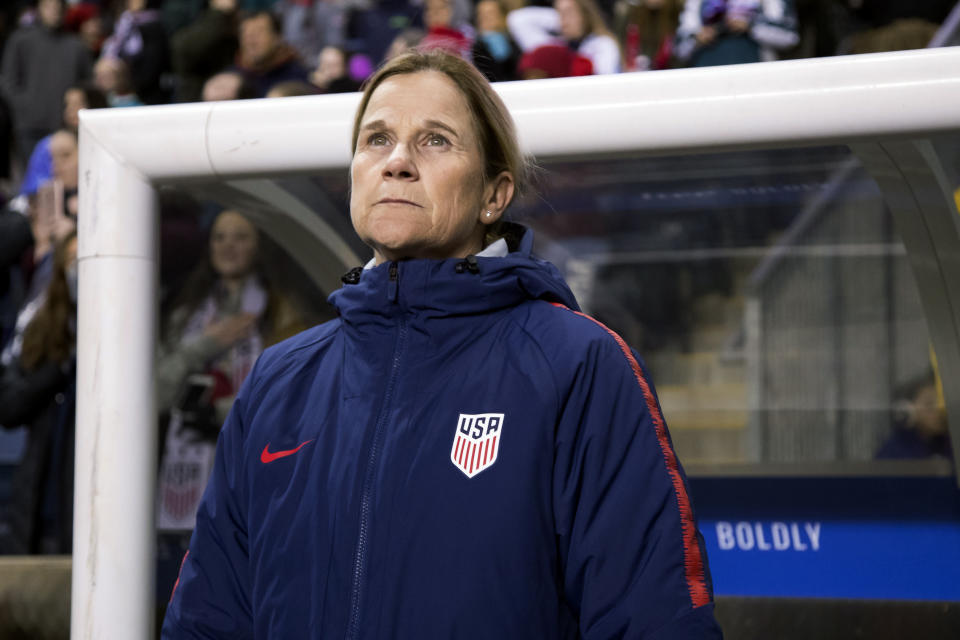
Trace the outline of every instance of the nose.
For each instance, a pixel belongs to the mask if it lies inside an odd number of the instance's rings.
[[[416,166],[416,164],[410,154],[406,144],[399,143],[394,146],[384,166],[382,174],[384,178],[404,180],[407,181],[417,180],[419,176]]]

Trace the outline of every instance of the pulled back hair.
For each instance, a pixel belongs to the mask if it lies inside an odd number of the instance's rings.
[[[514,196],[523,191],[527,185],[529,164],[520,149],[513,120],[505,105],[484,76],[472,65],[459,57],[440,50],[434,50],[426,52],[414,50],[391,59],[378,69],[365,83],[362,98],[358,107],[353,126],[351,153],[356,151],[362,119],[372,95],[378,86],[390,77],[429,71],[439,72],[450,78],[460,91],[469,107],[479,143],[484,166],[484,185],[506,170],[514,177]]]

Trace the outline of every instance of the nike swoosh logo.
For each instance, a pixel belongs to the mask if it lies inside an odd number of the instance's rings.
[[[312,439],[304,442],[294,449],[284,450],[273,452],[269,452],[269,444],[268,442],[261,454],[260,459],[262,463],[266,464],[281,458],[295,454],[304,446],[313,441]]]

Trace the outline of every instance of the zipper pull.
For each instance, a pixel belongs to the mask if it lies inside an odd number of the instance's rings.
[[[399,271],[397,262],[390,262],[389,270],[388,301],[396,302],[398,298],[399,285]]]
[[[359,283],[363,272],[363,267],[354,267],[349,271],[341,277],[341,281],[345,284],[355,285]]]

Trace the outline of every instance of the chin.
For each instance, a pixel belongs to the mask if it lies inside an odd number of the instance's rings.
[[[419,226],[407,220],[381,219],[371,226],[375,231],[368,233],[364,239],[367,244],[375,249],[385,257],[388,255],[396,257],[410,257],[413,250],[422,243],[423,233]]]

